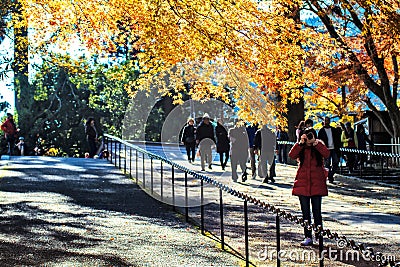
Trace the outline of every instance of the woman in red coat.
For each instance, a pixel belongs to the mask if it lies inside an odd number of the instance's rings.
[[[311,222],[311,218],[310,207],[312,206],[313,217],[315,225],[322,225],[321,204],[323,196],[328,196],[327,183],[326,185],[327,174],[323,164],[324,158],[328,157],[330,152],[322,141],[316,138],[317,134],[313,128],[307,128],[302,135],[299,142],[295,144],[289,153],[289,157],[297,160],[299,164],[292,192],[292,194],[299,197],[303,218],[306,221]],[[311,230],[304,228],[305,239],[300,245],[308,246],[313,244]]]

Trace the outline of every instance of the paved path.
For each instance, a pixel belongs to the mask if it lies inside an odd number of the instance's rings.
[[[27,157],[0,161],[0,266],[239,266],[239,259],[219,250],[215,242],[201,235],[197,229],[185,223],[165,205],[154,200],[122,175],[121,172],[103,160]]]
[[[323,199],[323,209],[324,227],[354,240],[358,243],[363,243],[387,254],[395,257],[400,262],[400,192],[398,188],[366,182],[359,179],[337,175],[335,185],[329,185],[329,196]],[[250,179],[244,183],[235,183],[231,181],[229,164],[226,171],[222,171],[221,166],[214,165],[212,170],[206,170],[205,174],[236,189],[240,190],[292,213],[296,215],[300,215],[298,199],[290,194],[296,170],[295,166],[287,166],[278,164],[276,183],[272,184],[262,184],[260,177],[254,180]],[[261,210],[254,210],[256,220],[252,220],[252,224],[264,225],[253,230],[253,246],[257,248],[252,254],[253,260],[257,255],[257,249],[264,245],[273,246],[274,232],[261,234],[255,232],[273,228],[274,218],[268,214],[260,215]],[[231,210],[226,213],[225,219],[227,235],[229,235],[228,225],[243,225],[243,214],[241,202],[225,193],[224,202]],[[286,231],[290,232],[287,237],[283,237],[288,243],[283,245],[291,249],[298,249],[298,243],[302,238],[302,234],[298,227],[288,223],[283,225]],[[168,146],[163,152],[164,155],[183,165],[200,172],[199,159],[193,165],[186,162],[184,153]],[[232,246],[243,253],[243,242],[242,229],[230,227],[236,234],[230,234],[234,237],[226,239]],[[206,223],[207,228],[211,229],[215,234],[219,234],[218,217],[218,206],[214,204],[214,210],[211,205],[207,210],[213,210],[213,214]],[[368,266],[366,262],[349,262],[345,261],[337,262],[333,261],[330,266]],[[159,176],[155,175],[160,171],[159,163],[154,163],[154,191],[159,190]],[[206,197],[208,203],[218,204],[218,192],[210,190]],[[194,199],[198,198],[195,186],[189,189],[189,194]],[[181,184],[176,190],[177,194],[184,194],[182,176],[180,180]],[[166,189],[169,182],[168,175],[164,174],[164,189]],[[139,181],[142,179],[141,158],[139,158]],[[294,262],[287,266],[304,266],[303,261],[298,264]],[[267,263],[254,261],[260,265],[271,266],[272,262]],[[194,185],[195,181],[189,179],[189,185]],[[149,160],[146,160],[146,167],[149,171]],[[157,152],[157,148],[151,146],[152,151]],[[170,173],[167,169],[164,165],[164,173]],[[199,215],[193,208],[193,216]],[[336,244],[331,244],[334,250]],[[147,186],[149,181],[147,172]]]

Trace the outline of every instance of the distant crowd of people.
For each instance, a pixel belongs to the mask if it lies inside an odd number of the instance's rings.
[[[248,176],[247,167],[247,163],[250,159],[251,169],[251,175],[254,179],[257,173],[256,166],[256,156],[258,159],[258,176],[264,179],[263,182],[274,181],[275,171],[275,152],[279,152],[279,161],[283,163],[287,163],[287,158],[286,145],[276,145],[276,140],[288,140],[288,135],[280,127],[275,134],[267,126],[259,128],[257,125],[246,125],[244,121],[237,120],[233,128],[228,129],[223,123],[223,119],[218,119],[215,126],[212,123],[208,114],[204,114],[201,121],[197,127],[195,127],[195,119],[189,118],[182,132],[181,142],[185,145],[187,156],[189,163],[194,163],[196,153],[200,160],[201,170],[205,171],[206,167],[211,171],[213,158],[212,151],[214,147],[219,155],[221,169],[225,171],[229,158],[231,165],[232,179],[235,183],[239,179],[238,170],[239,165],[241,172],[241,178],[242,182],[246,181]],[[198,148],[197,154],[196,147]]]

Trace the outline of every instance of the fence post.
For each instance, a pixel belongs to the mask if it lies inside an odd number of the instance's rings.
[[[201,232],[204,236],[205,233],[204,232],[204,193],[203,189],[204,183],[203,179],[201,179],[201,201],[200,205],[201,204],[200,208],[201,222]]]
[[[220,226],[221,242],[221,246],[222,250],[225,250],[224,245],[225,247],[224,236],[224,222],[223,205],[223,201],[222,190],[220,187],[219,191],[220,205]]]
[[[112,159],[113,161],[113,150],[112,152],[113,145],[113,141],[111,138],[110,144],[111,142],[110,147],[110,149],[108,150],[110,154],[110,162],[113,163]]]
[[[185,221],[188,222],[189,222],[189,217],[188,213],[189,215],[188,204],[188,174],[185,170]]]
[[[172,199],[173,211],[176,211],[175,202],[175,187],[174,189],[175,183],[175,169],[173,165],[172,167],[171,173],[172,179]]]
[[[129,176],[131,180],[132,178],[132,149],[130,146],[129,151]]]
[[[124,145],[124,174],[128,173],[127,172],[127,147],[125,143]]]
[[[323,236],[322,229],[318,235],[319,247],[319,266],[322,267],[324,266],[324,255],[323,250],[324,252],[323,247]]]
[[[153,178],[154,180],[153,173],[153,159],[151,156],[150,160],[151,166],[150,165],[151,169],[151,195],[153,195]]]
[[[249,265],[249,238],[248,221],[248,203],[246,199],[244,202],[244,209],[245,231],[245,249],[246,267],[250,266]]]
[[[143,181],[142,185],[143,183],[143,188],[145,188],[145,154],[143,151],[142,155],[143,159],[142,157],[142,171],[143,175],[142,177]]]
[[[117,166],[117,142],[115,139],[114,148],[114,164],[116,168]]]
[[[280,218],[278,212],[276,215],[276,243],[277,261],[277,267],[279,267],[281,266],[280,253],[281,248],[280,239]]]
[[[119,153],[119,158],[118,163],[119,161],[118,166],[119,164],[119,169],[121,169],[121,154],[122,144],[123,143],[119,142],[119,148],[118,155]]]
[[[384,163],[384,159],[383,156],[380,156],[381,166],[381,180],[383,180],[383,179],[384,173],[383,175],[384,171],[384,165],[383,167]]]
[[[139,151],[135,150],[135,166],[136,164],[135,168],[136,174],[136,178],[135,178],[136,180],[136,184],[138,184],[139,175],[138,170],[138,152]]]
[[[160,180],[161,180],[160,185],[161,187],[160,189],[161,193],[160,191],[161,196],[161,200],[163,200],[163,161],[161,161],[161,165],[160,176],[161,174]]]

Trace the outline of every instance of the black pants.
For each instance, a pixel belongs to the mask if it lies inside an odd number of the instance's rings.
[[[89,157],[92,158],[96,155],[97,151],[97,148],[95,139],[88,139],[89,151]]]
[[[193,143],[185,143],[185,146],[187,154],[188,160],[194,161],[195,159],[195,142],[191,142]]]
[[[299,196],[299,197],[303,219],[303,220],[307,220],[311,225],[311,209],[310,205],[311,203],[314,222],[314,224],[318,226],[319,225],[323,226],[322,225],[322,218],[321,209],[322,197],[320,196]],[[312,231],[305,228],[304,229],[304,234],[306,238],[312,238]]]
[[[229,157],[229,151],[225,151],[227,152],[219,152],[221,166],[224,167],[225,167],[228,161]],[[225,156],[225,161],[224,158],[224,154]]]
[[[280,145],[278,145],[278,159],[279,163],[287,164],[287,146],[286,144]]]
[[[15,145],[15,138],[16,137],[7,135],[6,140],[8,145],[8,149],[7,154],[11,156],[13,155],[13,153]]]

